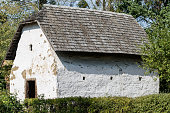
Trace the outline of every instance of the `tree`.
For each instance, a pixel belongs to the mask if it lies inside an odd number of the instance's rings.
[[[1,14],[0,12],[1,17],[0,24],[1,24],[0,29],[0,49],[1,53],[0,58],[0,62],[1,62],[6,52],[8,46],[14,34],[19,22],[23,21],[24,19],[34,12],[38,10],[37,9],[35,5],[36,4],[29,3],[13,2],[3,2],[1,3],[0,4],[0,8]]]
[[[78,7],[85,8],[90,8],[88,4],[85,0],[81,0],[77,5]]]
[[[31,3],[20,2],[16,2],[16,1],[14,2],[4,2],[0,3],[0,54],[0,64],[3,61],[8,48],[12,38],[15,32],[19,22],[23,21],[24,19],[34,12],[38,11],[37,10],[36,5]],[[6,75],[9,75],[9,70],[8,72],[10,66],[1,66],[0,69],[0,87],[6,88],[5,87],[5,82],[3,80],[5,79]]]
[[[42,9],[44,3],[45,5],[47,2],[47,0],[38,0],[39,2],[39,9]]]
[[[124,13],[132,15],[139,23],[144,23],[144,25],[142,24],[140,24],[144,27],[149,27],[155,19],[156,15],[159,15],[161,10],[169,4],[168,0],[95,0],[95,3],[94,0],[80,0],[77,6],[81,8],[90,8],[94,9],[110,11],[115,12]]]
[[[2,11],[0,11],[0,24],[1,24],[5,23],[7,19],[7,15]]]
[[[149,71],[147,72],[155,72],[159,74],[160,82],[160,91],[163,92],[170,92],[170,5],[169,5],[166,7],[162,8],[162,9],[157,17],[156,21],[151,25],[151,27],[146,30],[149,38],[149,43],[145,44],[145,45],[143,48],[143,54],[144,54],[142,58],[144,62],[143,63],[143,67]]]
[[[49,3],[50,4],[55,5],[56,3],[56,1],[54,0],[50,0]]]

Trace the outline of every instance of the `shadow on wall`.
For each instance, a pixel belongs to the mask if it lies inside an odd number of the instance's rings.
[[[140,69],[139,66],[141,60],[139,56],[126,55],[120,54],[109,54],[95,53],[91,53],[73,52],[56,52],[60,60],[67,71],[76,72],[83,74],[94,74],[113,75],[123,74],[136,75],[144,75],[145,69],[144,71],[141,67]]]

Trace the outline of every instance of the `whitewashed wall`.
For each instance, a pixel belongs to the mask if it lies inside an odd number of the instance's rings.
[[[154,76],[143,76],[145,71],[142,69],[138,67],[138,62],[141,61],[134,58],[130,58],[118,56],[99,56],[99,54],[94,55],[82,54],[83,53],[75,54],[69,54],[58,52],[59,59],[61,60],[62,64],[58,72],[58,95],[59,97],[80,96],[86,97],[91,96],[89,97],[110,96],[120,96],[135,97],[140,96],[157,93],[159,92],[159,80]],[[142,77],[140,82],[139,77]],[[121,67],[122,71],[119,71]],[[83,80],[83,77],[85,77],[85,80]],[[112,76],[112,81],[111,79]]]
[[[37,24],[33,24],[35,25],[30,25],[23,28],[21,38],[18,44],[18,49],[17,47],[16,55],[10,76],[10,92],[15,94],[17,93],[18,98],[23,100],[25,97],[25,85],[26,79],[34,78],[36,79],[37,87],[37,94],[40,95],[44,94],[45,98],[53,98],[57,97],[57,91],[56,86],[57,82],[56,78],[57,72],[56,61],[55,56],[56,56],[42,31]],[[32,44],[32,52],[30,49],[30,44]]]

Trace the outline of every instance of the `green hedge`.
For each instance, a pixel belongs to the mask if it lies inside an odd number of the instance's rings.
[[[140,97],[136,98],[118,97],[108,97],[92,98],[72,97],[68,98],[48,99],[41,98],[33,99],[26,99],[22,104],[18,101],[16,99],[14,96],[10,96],[1,93],[0,98],[0,112],[6,112],[10,113],[12,112],[16,113],[20,112],[35,113],[117,113],[136,113],[138,112],[143,113],[147,112],[149,113],[158,112],[170,113],[170,93],[164,94],[158,94]]]
[[[91,104],[92,103],[90,98],[73,97],[69,97],[71,98],[64,98],[52,99],[48,99],[46,100],[42,98],[40,99],[26,99],[24,102],[24,106],[26,106],[28,112],[33,112],[40,113],[38,112],[45,113],[49,112],[52,113],[50,112],[63,113],[87,113],[88,111],[88,109],[87,109]]]
[[[40,99],[26,99],[24,103],[27,108],[28,112],[38,112],[45,113],[49,112],[66,113],[113,113],[117,112],[120,113],[127,112],[132,113],[141,112],[145,113],[146,112],[150,113],[157,112],[162,112],[169,113],[170,111],[170,93],[166,94],[158,94],[140,97],[136,98],[118,97],[110,97],[90,98],[74,97],[66,98],[52,99],[48,99],[46,100],[42,98]]]
[[[170,93],[166,93],[168,94],[158,94],[146,96],[136,98],[132,100],[133,106],[133,110],[131,111],[135,112],[139,112],[139,111],[144,113],[145,112],[152,113],[154,112],[161,113],[165,112],[163,113],[170,113]]]
[[[11,95],[10,97],[10,95],[7,91],[3,90],[5,91],[0,91],[0,113],[19,113],[26,112],[24,110],[24,106],[20,103],[21,102],[17,100],[16,97]]]
[[[91,102],[92,102],[91,104],[88,108],[88,112],[95,113],[106,113],[115,112],[113,113],[118,112],[126,112],[131,111],[132,107],[132,101],[131,101],[132,99],[131,98],[123,97],[102,97],[98,98],[91,98]]]

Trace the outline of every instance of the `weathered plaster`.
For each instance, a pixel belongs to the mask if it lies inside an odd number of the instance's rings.
[[[10,76],[11,76],[10,85],[10,92],[13,93],[17,93],[18,98],[23,100],[25,97],[25,85],[26,80],[31,79],[36,79],[37,91],[37,95],[44,95],[45,98],[53,98],[57,97],[56,87],[57,81],[56,77],[57,71],[56,67],[57,68],[54,54],[55,54],[48,41],[40,28],[37,24],[33,24],[35,25],[30,25],[26,26],[23,28],[21,38],[18,44],[18,47],[16,52],[16,56],[14,61],[12,70]],[[31,52],[30,45],[32,45],[32,50]]]
[[[19,67],[18,66],[14,66],[11,70],[11,73],[10,80],[14,80],[16,77],[14,73],[16,73],[13,71],[17,71]]]
[[[154,81],[155,76],[144,76],[144,72],[145,72],[143,69],[139,68],[137,62],[141,62],[139,61],[141,60],[132,58],[117,56],[98,56],[86,54],[80,55],[82,54],[71,54],[59,52],[57,52],[58,57],[61,62],[58,74],[58,97],[82,96],[88,97],[88,96],[92,97],[107,96],[121,96],[134,97],[151,94],[158,93],[159,91],[159,80]]]
[[[26,78],[26,71],[25,69],[22,73],[22,76],[25,80]]]

